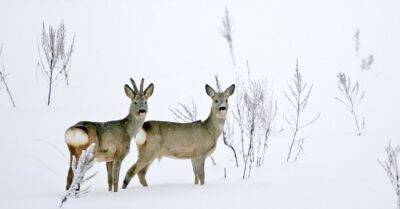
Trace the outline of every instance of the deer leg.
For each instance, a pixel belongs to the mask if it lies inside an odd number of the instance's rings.
[[[203,156],[200,157],[195,160],[196,162],[196,169],[198,174],[198,178],[200,182],[200,183],[202,186],[205,182],[205,176],[204,167],[205,159],[207,159]]]
[[[73,179],[72,161],[72,152],[70,155],[70,160],[68,172],[67,177],[66,189],[67,191],[70,187],[72,183]]]
[[[73,172],[71,167],[70,166],[68,170],[67,179],[66,189],[67,191],[70,187],[72,183],[73,177]]]
[[[111,191],[112,191],[113,180],[112,175],[113,162],[112,161],[110,162],[106,162],[107,171],[108,181],[108,190]]]
[[[194,184],[198,184],[199,182],[197,171],[196,167],[196,163],[195,159],[191,159],[193,171],[195,176]]]
[[[130,181],[135,175],[149,164],[153,159],[148,160],[141,158],[139,158],[135,164],[129,169],[125,176],[122,188],[125,189],[128,185]]]
[[[82,150],[80,150],[75,156],[76,162],[78,162],[82,153]],[[80,191],[80,186],[82,185],[78,184],[77,191]]]
[[[73,156],[75,157],[76,161],[78,161],[80,156],[82,152],[80,149],[80,151],[76,151],[72,152],[70,148],[70,161],[68,173],[67,178],[67,183],[66,188],[67,190],[70,189],[71,185],[73,181],[74,176],[72,166],[76,167],[75,166],[77,165],[72,165],[72,160]],[[80,189],[80,184],[78,184],[78,186],[76,190],[79,191]]]
[[[112,170],[112,174],[113,186],[114,187],[113,190],[114,192],[118,192],[118,191],[119,176],[120,170],[122,159],[115,159],[113,162]]]
[[[150,164],[149,164],[146,166],[140,171],[139,172],[138,174],[139,180],[142,186],[146,187],[148,186],[145,176],[149,167],[150,167]]]
[[[126,188],[128,185],[133,176],[134,170],[136,169],[137,165],[137,163],[134,164],[134,165],[130,167],[130,168],[127,172],[125,176],[123,184],[122,189],[126,189]]]

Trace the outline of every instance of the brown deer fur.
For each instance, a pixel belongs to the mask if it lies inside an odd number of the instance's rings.
[[[71,159],[68,172],[66,189],[69,189],[73,179],[73,174],[71,166],[72,156],[78,159],[83,151],[92,143],[96,144],[94,151],[94,159],[99,162],[106,162],[108,178],[108,187],[109,191],[118,192],[118,184],[121,162],[129,152],[131,139],[135,136],[142,126],[147,112],[147,100],[152,94],[155,86],[151,84],[143,91],[143,80],[142,78],[139,91],[133,79],[130,79],[135,90],[133,90],[127,85],[124,86],[126,95],[131,99],[131,103],[129,113],[126,117],[120,120],[104,122],[91,122],[85,121],[79,122],[66,130],[65,136],[65,140],[69,149]]]
[[[212,100],[212,104],[211,111],[208,117],[205,121],[198,121],[190,123],[181,123],[158,121],[148,121],[143,124],[143,128],[140,132],[140,137],[146,137],[141,144],[137,144],[138,152],[138,160],[128,171],[125,177],[122,188],[126,188],[133,176],[137,174],[142,185],[147,187],[145,176],[148,169],[152,162],[157,158],[168,157],[182,159],[191,159],[193,169],[195,176],[195,184],[204,184],[204,163],[206,158],[215,150],[218,139],[223,129],[228,109],[228,97],[233,94],[235,87],[233,84],[223,92],[216,93],[209,85],[206,85],[206,91]]]

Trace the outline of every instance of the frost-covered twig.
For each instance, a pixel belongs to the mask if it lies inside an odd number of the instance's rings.
[[[288,154],[285,161],[289,162],[291,160],[296,161],[300,155],[304,153],[303,145],[305,138],[303,137],[299,137],[301,129],[312,124],[320,117],[320,113],[316,116],[311,121],[303,123],[302,121],[302,114],[306,108],[313,88],[313,84],[309,85],[307,82],[303,82],[303,78],[300,72],[299,68],[298,61],[296,61],[295,73],[292,79],[292,84],[289,84],[289,91],[283,93],[287,99],[293,110],[288,112],[288,117],[284,115],[284,118],[290,127],[293,133],[292,134],[291,141],[289,147]]]
[[[94,164],[93,156],[94,157],[93,151],[95,147],[95,143],[93,143],[85,150],[84,150],[80,156],[78,163],[73,155],[72,162],[72,168],[74,176],[71,186],[63,197],[61,201],[60,207],[71,197],[78,198],[85,194],[89,192],[90,186],[88,186],[82,189],[79,187],[92,178],[98,173],[96,172],[86,177],[85,176],[86,173],[91,169]]]
[[[229,11],[227,7],[225,7],[225,14],[223,18],[222,19],[222,27],[220,30],[223,37],[226,41],[228,45],[233,65],[235,65],[235,59],[233,45],[233,41],[232,37],[233,33],[233,21]]]
[[[234,133],[234,126],[233,121],[230,120],[232,119],[227,118],[225,122],[224,131],[223,129],[222,135],[223,141],[226,146],[232,151],[235,161],[235,166],[238,167],[239,167],[237,153],[236,149],[234,145],[234,137],[233,139]],[[219,90],[217,91],[222,91],[221,87],[221,83],[219,79],[218,75],[214,75],[216,87]]]
[[[177,108],[171,108],[169,109],[171,113],[175,116],[175,120],[179,122],[194,122],[198,120],[197,117],[197,107],[193,99],[192,100],[190,105],[187,105],[182,103],[178,103],[179,107]]]
[[[357,109],[359,105],[362,101],[364,99],[365,93],[364,91],[360,91],[360,87],[358,82],[356,82],[353,86],[351,82],[350,76],[348,76],[344,73],[340,73],[337,75],[338,79],[338,88],[342,94],[344,98],[335,97],[335,99],[339,101],[345,105],[349,110],[354,120],[356,127],[357,131],[357,135],[361,135],[361,130],[362,128],[360,122],[360,117],[357,113]],[[365,120],[363,119],[362,123],[365,124]]]
[[[6,72],[4,64],[3,63],[0,69],[0,87],[1,89],[1,84],[3,85],[5,89],[8,94],[10,100],[14,108],[15,107],[16,107],[11,91],[6,81],[6,78],[8,74]],[[1,57],[3,46],[2,44],[0,47],[0,57]]]
[[[374,57],[373,55],[369,55],[369,56],[363,59],[362,58],[361,65],[361,69],[364,70],[370,70],[372,65],[374,61]]]
[[[357,57],[359,57],[360,43],[360,31],[361,30],[357,29],[354,34],[353,36],[353,40],[356,54]]]
[[[366,57],[361,59],[361,63],[360,66],[361,70],[370,70],[372,65],[374,62],[374,55],[370,54],[370,55]],[[360,31],[361,30],[357,29],[354,34],[353,36],[353,40],[356,54],[357,57],[360,57]]]
[[[75,36],[74,36],[68,50],[65,47],[66,31],[64,23],[60,23],[59,27],[55,29],[50,25],[47,31],[45,25],[43,21],[42,27],[42,31],[40,43],[38,47],[39,58],[38,59],[38,68],[47,82],[48,86],[47,101],[47,105],[49,106],[51,102],[51,97],[54,92],[54,88],[58,85],[60,81],[64,80],[68,86],[69,79],[68,76],[68,71],[70,64],[75,42]]]
[[[393,147],[390,142],[389,143],[385,148],[386,156],[387,154],[385,161],[381,162],[383,161],[378,160],[378,161],[385,171],[388,177],[397,197],[397,208],[400,209],[400,176],[399,169],[398,158],[400,151],[400,146],[397,146]]]
[[[254,166],[261,166],[263,161],[261,160],[265,154],[268,142],[269,130],[274,118],[276,107],[276,103],[273,96],[264,79],[252,79],[249,72],[247,79],[243,80],[238,83],[238,89],[236,94],[235,109],[233,113],[237,125],[240,131],[241,153],[243,158],[243,173],[242,178],[249,178]],[[247,69],[250,73],[250,68],[247,61]]]
[[[237,153],[236,149],[234,145],[234,137],[233,139],[234,133],[234,126],[233,121],[229,120],[228,119],[225,123],[225,126],[223,131],[222,134],[223,141],[226,146],[232,151],[235,161],[235,166],[238,167],[239,167],[239,165]]]
[[[256,164],[258,168],[264,164],[265,155],[268,148],[270,133],[271,135],[272,124],[276,116],[277,110],[278,110],[277,103],[278,102],[270,100],[272,101],[271,102],[268,108],[263,109],[260,126],[261,126],[264,133],[260,135],[265,138],[263,140],[259,140],[257,159],[257,160]]]

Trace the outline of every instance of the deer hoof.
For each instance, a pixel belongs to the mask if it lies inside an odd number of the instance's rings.
[[[122,184],[122,189],[126,189],[128,184],[128,183],[124,181],[123,186]]]

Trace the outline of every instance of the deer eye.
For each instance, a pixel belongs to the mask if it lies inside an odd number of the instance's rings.
[[[134,104],[137,105],[138,104],[135,100]]]
[[[228,102],[227,98],[225,101],[226,102]]]
[[[214,100],[215,103],[218,103],[218,100]]]

